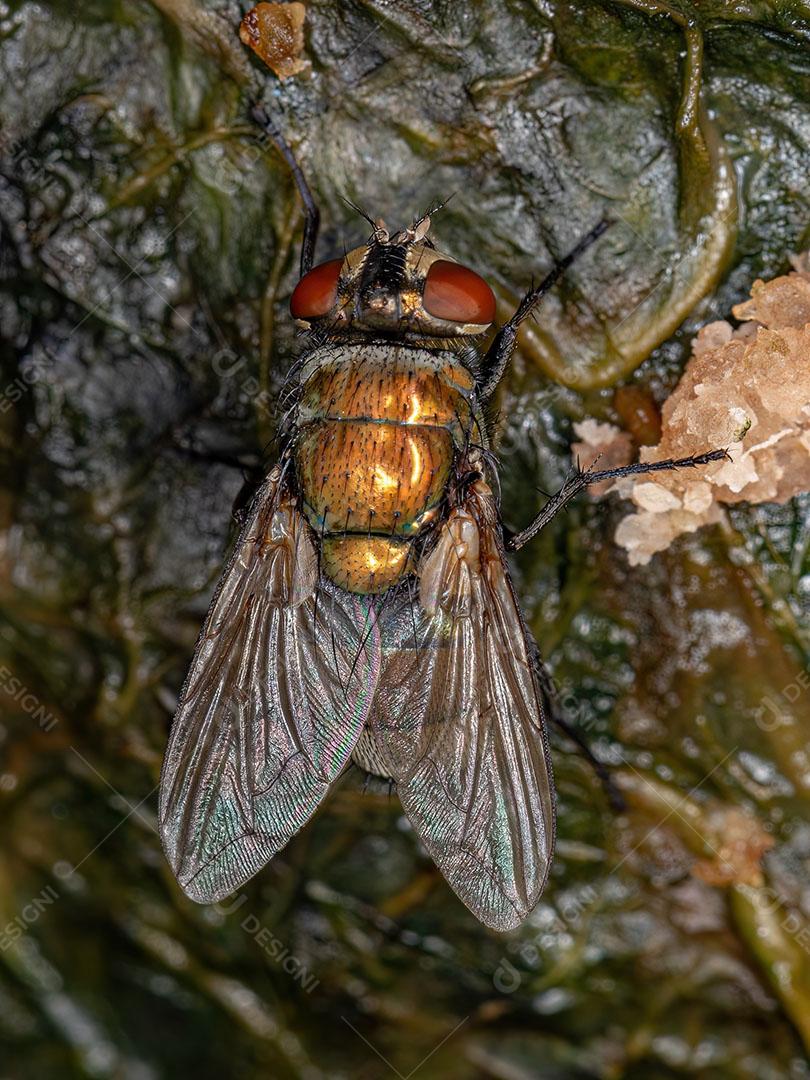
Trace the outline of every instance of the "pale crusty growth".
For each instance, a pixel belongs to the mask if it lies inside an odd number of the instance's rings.
[[[768,328],[777,329],[788,327],[802,328],[810,322],[810,275],[803,268],[804,264],[797,259],[797,271],[765,283],[758,279],[753,286],[750,300],[736,306],[733,310],[734,315],[740,320],[751,320]]]
[[[724,320],[706,325],[693,342],[693,354],[677,387],[662,408],[662,438],[658,446],[641,449],[641,461],[679,458],[717,448],[728,448],[732,461],[718,461],[697,470],[682,470],[624,483],[619,492],[636,503],[637,511],[621,520],[615,540],[628,551],[630,564],[646,564],[654,553],[665,549],[677,536],[722,519],[722,504],[781,502],[810,489],[810,260],[806,254],[794,260],[795,272],[753,286],[751,299],[733,308],[736,318],[747,321],[736,331]]]

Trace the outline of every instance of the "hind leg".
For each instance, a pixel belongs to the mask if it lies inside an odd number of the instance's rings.
[[[583,471],[578,469],[567,479],[560,490],[552,496],[530,525],[519,533],[507,539],[506,546],[508,551],[518,551],[535,536],[578,494],[590,485],[609,479],[613,479],[633,475],[643,475],[660,471],[667,471],[679,468],[692,468],[730,457],[725,449],[720,449],[682,459],[671,459],[650,463],[638,463],[619,468],[597,471],[591,469]]]

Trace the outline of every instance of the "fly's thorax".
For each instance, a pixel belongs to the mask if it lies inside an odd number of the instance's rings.
[[[371,593],[385,590],[413,569],[412,541],[436,521],[452,471],[457,449],[467,443],[476,420],[474,378],[457,356],[449,350],[432,351],[399,344],[374,343],[347,345],[319,350],[305,365],[296,416],[295,467],[305,513],[321,544],[321,569],[332,581],[351,592]]]

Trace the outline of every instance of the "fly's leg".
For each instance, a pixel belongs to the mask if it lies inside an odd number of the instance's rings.
[[[609,770],[602,762],[597,759],[585,740],[565,715],[556,685],[550,672],[542,660],[536,645],[533,646],[532,659],[541,695],[544,713],[548,720],[557,725],[562,731],[580,750],[601,783],[611,808],[618,814],[626,810],[626,803]]]
[[[320,220],[320,212],[301,168],[290,147],[286,141],[280,129],[262,106],[254,105],[250,111],[254,120],[271,138],[289,166],[303,203],[305,212],[305,219],[300,261],[300,276],[302,277],[312,268]]]
[[[511,318],[500,328],[483,358],[478,390],[482,400],[489,398],[496,388],[515,349],[518,330],[521,324],[533,311],[542,298],[550,290],[563,274],[613,223],[608,219],[603,219],[587,234],[577,244],[571,251],[562,258],[540,283],[526,294]]]
[[[623,467],[598,471],[591,469],[584,471],[578,470],[568,477],[560,490],[552,496],[537,516],[526,529],[506,540],[505,545],[508,551],[517,551],[538,534],[573,498],[590,485],[609,479],[616,479],[633,475],[641,475],[680,468],[691,468],[700,466],[729,457],[727,450],[721,449],[682,459],[668,459],[651,463],[638,463]]]

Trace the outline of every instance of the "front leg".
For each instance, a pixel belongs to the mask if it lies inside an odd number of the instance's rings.
[[[262,106],[254,105],[250,111],[254,120],[271,138],[289,166],[301,197],[305,212],[305,219],[300,261],[300,276],[302,277],[312,268],[320,220],[320,212],[301,168],[290,147],[286,141],[280,129]]]
[[[573,498],[587,487],[608,479],[616,479],[632,475],[640,475],[679,468],[692,468],[725,458],[730,459],[725,448],[682,459],[668,459],[651,463],[638,463],[623,467],[599,471],[591,469],[584,471],[577,469],[564,483],[562,488],[552,496],[537,516],[526,529],[506,540],[506,548],[510,551],[517,551],[542,530]]]
[[[482,361],[481,374],[479,381],[479,397],[484,401],[492,395],[504,373],[507,364],[515,348],[518,328],[521,324],[532,312],[542,298],[553,286],[571,264],[581,255],[613,224],[609,219],[603,219],[585,236],[581,239],[573,249],[559,261],[538,286],[534,287],[526,294],[512,317],[498,331]]]

